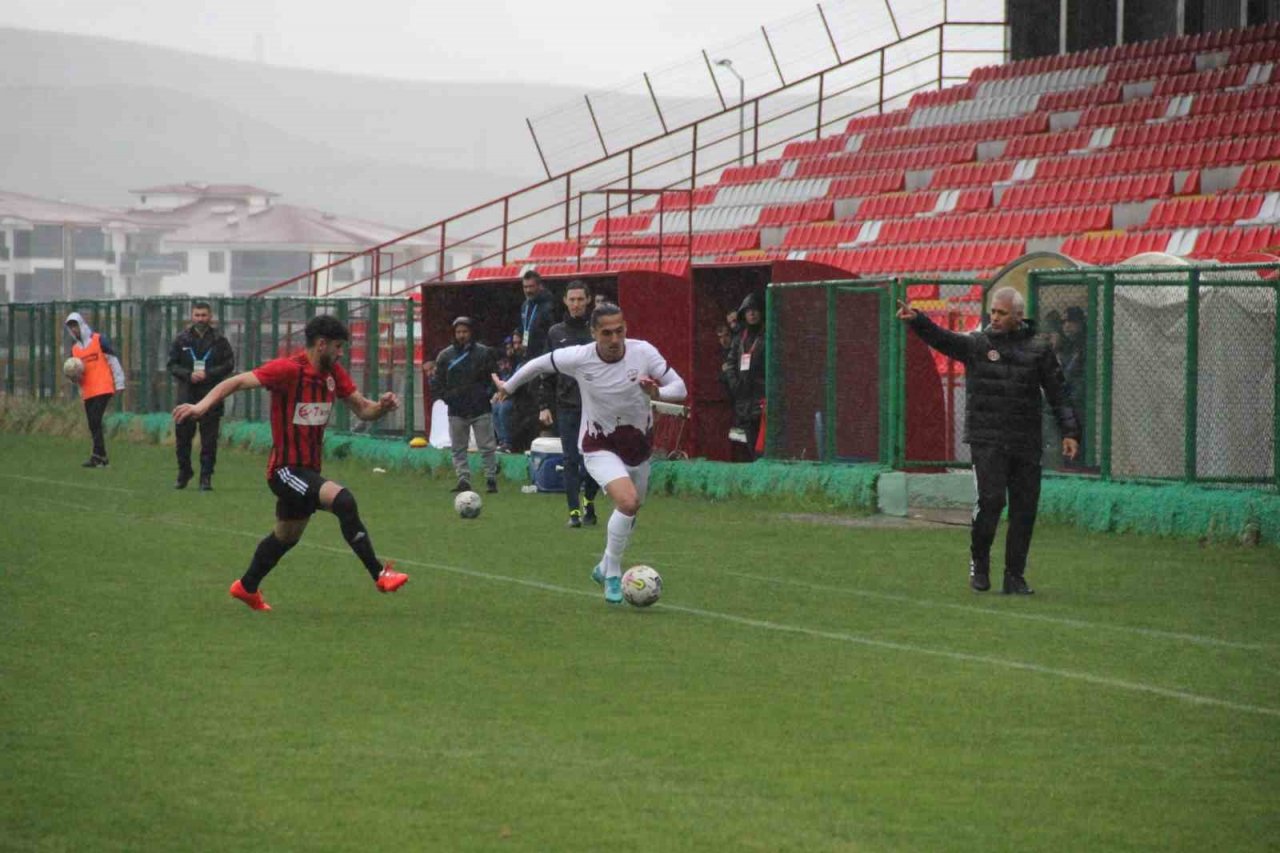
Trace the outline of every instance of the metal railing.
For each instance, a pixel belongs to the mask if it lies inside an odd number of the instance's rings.
[[[820,69],[788,80],[778,64],[778,86],[729,106],[721,96],[711,111],[678,126],[664,118],[656,135],[612,151],[603,132],[599,135],[602,155],[555,175],[528,187],[265,288],[254,296],[304,284],[311,295],[328,297],[400,294],[426,283],[464,279],[470,270],[484,266],[506,266],[527,256],[527,250],[543,239],[572,240],[575,232],[604,215],[636,212],[633,195],[639,186],[692,190],[713,182],[723,170],[749,157],[751,165],[780,152],[788,143],[840,133],[849,119],[905,107],[913,94],[966,79],[975,66],[1005,59],[1005,22],[951,19],[950,12],[957,3],[934,3],[940,20],[906,34],[900,27],[913,16],[898,12],[885,0],[893,31],[879,46],[848,57],[832,35],[832,61]],[[364,258],[368,272],[333,287],[333,271]],[[624,190],[626,201],[586,203],[605,190]],[[480,256],[455,257],[483,245]],[[655,97],[654,110],[663,113]]]

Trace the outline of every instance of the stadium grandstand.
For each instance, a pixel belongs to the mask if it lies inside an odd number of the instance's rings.
[[[544,241],[507,266],[472,268],[469,278],[508,278],[533,265],[545,274],[596,273],[657,264],[659,244],[670,257],[686,251],[694,264],[723,264],[757,260],[811,260],[857,276],[961,272],[987,276],[1030,251],[1056,251],[1084,263],[1113,263],[1148,251],[1223,261],[1250,260],[1280,244],[1280,47],[1280,23],[1255,28],[1172,38],[976,69],[965,84],[914,94],[907,108],[850,119],[841,134],[789,143],[778,158],[723,170],[717,182],[688,193],[666,192],[650,212],[598,219],[582,240]]]
[[[720,92],[710,112],[680,127],[670,126],[654,98],[663,133],[629,145],[610,144],[589,98],[587,104],[603,156],[578,155],[581,162],[537,184],[339,261],[368,255],[367,276],[333,286],[325,267],[260,292],[309,282],[316,296],[386,295],[404,291],[403,266],[427,271],[421,284],[513,280],[530,267],[547,276],[610,276],[626,270],[651,270],[687,277],[695,267],[805,261],[846,277],[956,273],[985,278],[1030,252],[1056,252],[1083,264],[1110,264],[1149,251],[1216,261],[1256,260],[1280,243],[1280,21],[1006,61],[1009,46],[1035,40],[1018,31],[1029,4],[1009,3],[1002,18],[957,21],[957,4],[940,3],[915,32],[905,32],[891,2],[884,4],[894,25],[881,43],[852,57],[841,53],[834,12],[818,11],[835,56],[789,81],[779,64],[775,87],[735,104]],[[495,248],[466,263],[450,262],[449,252],[472,241]],[[407,240],[433,248],[393,265],[388,258]],[[1276,16],[1238,3],[1237,21]],[[547,142],[535,132],[538,153],[547,167]]]

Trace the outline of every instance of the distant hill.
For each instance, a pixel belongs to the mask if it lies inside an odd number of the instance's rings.
[[[523,118],[581,95],[581,91],[545,85],[475,84],[402,81],[284,68],[220,59],[148,46],[81,36],[0,28],[0,109],[8,119],[0,125],[0,188],[104,206],[124,206],[132,187],[191,180],[252,183],[280,192],[285,200],[412,228],[522,187],[544,176]]]

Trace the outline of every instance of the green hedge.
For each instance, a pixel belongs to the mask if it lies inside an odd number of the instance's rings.
[[[1086,478],[1045,477],[1040,504],[1041,517],[1097,532],[1141,533],[1198,539],[1221,540],[1242,538],[1280,544],[1280,495],[1263,491],[1205,488],[1176,484],[1108,483]],[[783,500],[844,510],[875,511],[877,479],[886,469],[876,465],[830,465],[760,461],[748,465],[695,460],[654,462],[650,490],[674,495],[697,496],[715,500]],[[452,473],[450,452],[431,447],[414,450],[401,440],[328,432],[325,453],[333,459],[350,458],[390,470],[410,470],[446,476]],[[69,436],[84,434],[83,410],[78,404],[20,401],[0,397],[0,430]],[[104,423],[109,434],[117,438],[155,443],[172,443],[172,421],[166,413],[144,415],[109,414]],[[262,454],[271,447],[270,427],[265,423],[226,421],[223,426],[222,437],[229,444]],[[502,477],[513,482],[527,482],[527,463],[523,455],[500,455]],[[472,471],[481,471],[479,454],[471,454]]]

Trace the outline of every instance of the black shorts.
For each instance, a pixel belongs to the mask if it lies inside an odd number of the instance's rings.
[[[307,519],[320,508],[319,500],[321,487],[328,481],[316,470],[295,466],[288,466],[277,469],[271,476],[268,482],[270,490],[277,496],[276,514],[277,520],[286,521]]]

